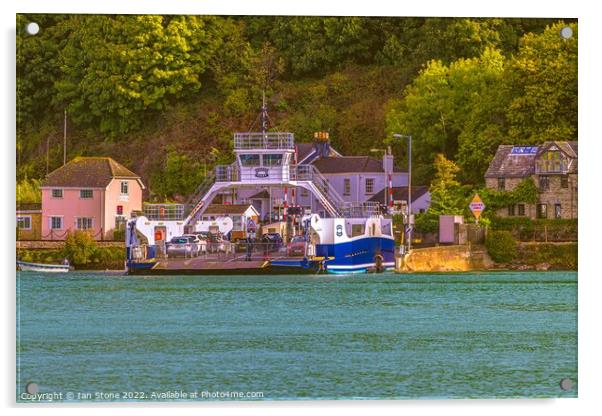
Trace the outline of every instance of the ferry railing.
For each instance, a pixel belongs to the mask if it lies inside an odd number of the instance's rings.
[[[144,215],[150,220],[164,220],[168,221],[173,220],[182,220],[185,218],[186,206],[185,204],[155,204],[145,203],[143,206],[143,211]]]
[[[381,214],[380,203],[376,202],[366,201],[364,202],[345,202],[341,210],[343,216],[347,218],[365,218]]]
[[[235,163],[230,165],[220,165],[215,167],[215,182],[236,182],[240,181],[240,171]]]
[[[186,203],[188,205],[192,205],[197,204],[208,191],[215,182],[216,178],[215,179],[215,174],[213,171],[209,171],[204,179],[201,183],[191,195],[188,199]]]
[[[234,150],[265,149],[294,149],[294,133],[280,132],[253,133],[250,132],[246,133],[234,133]]]
[[[345,201],[338,193],[333,186],[331,186],[327,178],[324,177],[315,166],[307,164],[303,164],[299,165],[291,165],[290,170],[290,176],[292,180],[303,181],[311,181],[320,192],[326,200],[327,203],[331,205],[334,210],[336,215],[341,215],[340,209],[345,205]]]

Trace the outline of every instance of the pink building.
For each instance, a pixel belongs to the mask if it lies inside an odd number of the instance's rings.
[[[69,231],[87,230],[98,240],[104,239],[112,240],[114,229],[123,229],[127,220],[131,217],[132,211],[142,210],[142,191],[144,187],[140,177],[109,157],[77,157],[49,174],[42,184],[42,240],[64,240]]]

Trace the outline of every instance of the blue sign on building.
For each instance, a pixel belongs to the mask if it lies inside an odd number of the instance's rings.
[[[537,153],[538,147],[536,146],[514,146],[511,151],[510,155],[534,155]]]

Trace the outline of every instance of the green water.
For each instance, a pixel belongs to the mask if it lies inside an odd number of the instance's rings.
[[[74,273],[55,275],[22,272],[17,275],[17,401],[30,401],[22,395],[28,382],[37,383],[40,393],[61,393],[64,400],[107,400],[156,400],[154,394],[197,393],[188,400],[406,398],[524,397],[577,397],[577,274],[573,272],[486,273],[435,275],[271,276],[198,276],[128,277],[98,273]],[[574,382],[570,391],[560,390],[559,382],[567,376]],[[227,392],[242,392],[245,396],[227,396]]]

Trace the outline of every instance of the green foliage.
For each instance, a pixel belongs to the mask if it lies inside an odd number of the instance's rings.
[[[521,40],[518,54],[511,61],[508,67],[505,84],[512,98],[508,109],[509,135],[515,142],[527,144],[538,144],[548,140],[577,140],[577,129],[578,101],[577,97],[578,27],[576,23],[569,24],[560,22],[549,27],[541,34],[526,34]],[[567,26],[573,30],[573,36],[567,40],[560,36],[561,29]]]
[[[510,232],[506,231],[490,231],[487,236],[486,243],[487,252],[496,263],[507,263],[515,259],[518,253],[516,240]]]
[[[27,179],[23,179],[17,183],[16,194],[16,198],[17,204],[22,203],[40,203],[41,199],[40,180],[33,179],[29,180]]]
[[[66,22],[72,29],[60,54],[62,77],[56,84],[58,101],[66,104],[68,111],[75,122],[84,125],[98,125],[101,132],[113,135],[124,133],[140,127],[146,115],[165,110],[174,99],[189,96],[200,89],[202,77],[214,52],[220,45],[219,39],[221,35],[216,17],[180,16],[73,15]]]
[[[115,229],[113,232],[113,240],[116,241],[125,241],[125,233],[126,235],[125,229]]]
[[[533,220],[527,217],[493,217],[491,221],[491,227],[495,230],[503,230],[510,231],[515,237],[521,241],[577,241],[578,233],[578,224],[577,220],[569,219],[539,219]]]
[[[515,263],[525,264],[534,267],[545,262],[549,265],[551,270],[577,270],[578,264],[578,243],[558,244],[551,244],[539,243],[537,244],[521,244],[518,256],[514,259]]]
[[[461,168],[461,179],[467,183],[478,184],[483,182],[483,176],[498,146],[510,137],[513,144],[538,144],[546,140],[572,140],[577,138],[577,24],[570,25],[575,34],[572,39],[562,39],[560,30],[566,23],[557,23],[540,34],[529,33],[522,38],[518,53],[509,59],[501,50],[492,48],[498,41],[487,41],[479,56],[468,59],[459,59],[449,63],[442,60],[432,60],[405,90],[403,96],[390,101],[387,116],[387,133],[400,132],[413,135],[416,141],[414,158],[417,166],[415,174],[418,181],[427,182],[434,176],[434,169],[429,163],[436,153],[443,153],[446,157],[456,161]]]
[[[105,269],[122,270],[124,266],[125,256],[125,249],[122,247],[96,247],[88,258],[88,262],[84,264],[80,264],[70,263],[78,269]],[[38,263],[58,264],[63,262],[65,255],[65,249],[19,249],[16,256],[23,261]]]
[[[426,233],[437,231],[439,226],[439,215],[464,215],[468,201],[470,188],[463,186],[457,181],[456,176],[459,170],[458,166],[453,162],[445,158],[444,154],[439,154],[435,157],[434,164],[435,176],[432,181],[429,191],[431,195],[431,203],[429,209],[424,213],[416,215],[415,224],[417,231]]]
[[[486,209],[483,214],[488,218],[491,219],[495,217],[495,213],[500,209],[520,203],[535,204],[538,200],[539,191],[531,177],[523,179],[512,191],[501,191],[490,188],[481,188],[478,192],[486,206]]]
[[[482,180],[482,172],[502,138],[507,137],[509,125],[518,126],[524,122],[506,117],[511,99],[530,94],[540,81],[551,87],[553,79],[540,73],[516,79],[508,76],[508,66],[518,65],[518,39],[531,31],[533,40],[525,41],[520,53],[526,63],[531,56],[543,58],[537,68],[554,56],[555,40],[538,41],[541,32],[553,19],[510,19],[241,16],[17,15],[17,161],[18,178],[42,178],[46,172],[44,155],[48,141],[50,171],[62,162],[62,110],[68,109],[68,156],[101,154],[127,160],[132,169],[144,177],[155,197],[175,198],[191,189],[179,178],[173,190],[164,186],[160,177],[167,165],[167,145],[177,143],[178,155],[189,157],[185,162],[200,163],[196,155],[207,155],[212,147],[220,150],[220,161],[230,158],[231,131],[247,131],[257,117],[262,89],[266,88],[271,115],[279,130],[293,131],[300,142],[309,140],[315,130],[329,130],[335,148],[348,155],[368,154],[369,148],[381,146],[383,138],[392,131],[414,135],[414,180],[427,184],[434,174],[432,161],[439,152],[459,165],[458,180],[476,184]],[[40,22],[41,32],[34,37],[22,31],[27,21]],[[392,148],[399,164],[404,166],[407,155],[403,145]],[[403,96],[404,89],[422,69],[422,73]],[[560,85],[573,88],[571,81]]]
[[[63,250],[63,256],[69,259],[70,263],[74,265],[85,265],[91,262],[97,248],[97,243],[89,232],[79,231],[69,232],[66,238]]]
[[[167,150],[167,155],[162,169],[158,169],[151,178],[150,183],[150,187],[151,191],[155,196],[165,200],[173,198],[180,199],[193,193],[202,180],[205,166],[201,163],[192,159],[185,154],[180,153],[171,145]],[[209,165],[208,169],[212,168]]]
[[[438,154],[434,159],[435,176],[431,184],[429,191],[431,195],[431,204],[428,211],[429,215],[433,215],[437,217],[440,215],[462,215],[466,205],[466,196],[462,187],[456,178],[459,168],[455,163],[445,158],[442,154]]]

